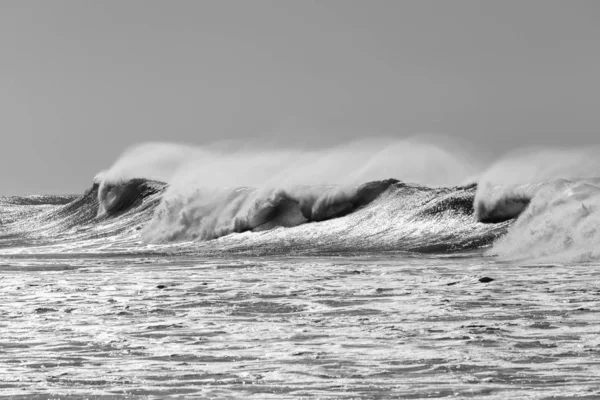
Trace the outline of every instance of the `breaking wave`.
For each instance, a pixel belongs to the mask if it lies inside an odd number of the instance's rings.
[[[167,200],[162,202],[153,219],[143,232],[143,237],[149,242],[166,242],[186,240],[210,240],[236,232],[271,230],[278,227],[293,227],[309,222],[318,222],[344,216],[370,203],[397,181],[387,180],[362,185],[356,188],[343,188],[327,186],[304,186],[287,189],[263,189],[247,188],[200,190],[193,192],[185,199]]]
[[[523,150],[498,161],[481,176],[475,200],[476,217],[480,222],[494,223],[516,219],[504,237],[495,242],[491,253],[510,259],[529,259],[574,262],[584,262],[600,259],[600,179],[595,177],[600,171],[597,148],[592,147],[584,149]]]
[[[152,143],[134,147],[123,154],[112,167],[97,176],[101,183],[99,196],[101,213],[128,202],[135,194],[130,188],[121,184],[139,176],[168,183],[153,217],[141,232],[141,238],[148,243],[165,243],[212,240],[235,233],[268,231],[277,228],[289,228],[341,218],[365,208],[385,192],[400,185],[399,180],[387,179],[391,176],[435,185],[450,182],[463,182],[476,171],[475,163],[457,149],[445,149],[420,138],[400,141],[379,140],[363,141],[319,151],[236,147],[229,143],[226,150],[218,146],[199,148],[169,144]],[[380,246],[376,242],[358,247]],[[407,211],[399,208],[398,213],[405,215]],[[369,229],[369,222],[365,220],[365,229]]]
[[[81,196],[41,196],[13,197],[0,199],[0,206],[2,222],[0,226],[0,248],[8,249],[19,248],[19,252],[25,252],[37,246],[60,245],[59,250],[68,249],[75,243],[95,251],[107,244],[106,239],[131,239],[140,228],[151,219],[154,210],[160,201],[160,196],[166,185],[162,183],[140,179],[134,179],[116,186],[111,189],[97,182]],[[31,198],[36,200],[32,205]],[[106,202],[101,199],[105,196]]]
[[[400,250],[411,251],[450,251],[476,248],[487,245],[504,231],[504,227],[492,227],[476,222],[473,215],[474,185],[436,188],[409,183],[414,180],[432,185],[467,181],[477,170],[475,163],[454,150],[443,149],[428,142],[412,139],[404,141],[377,141],[361,142],[321,151],[251,149],[244,147],[227,151],[217,146],[203,148],[157,143],[131,148],[107,170],[99,174],[94,185],[84,195],[65,204],[49,204],[26,208],[29,215],[1,226],[6,239],[1,241],[4,248],[49,251],[138,251],[152,249],[175,251],[235,251],[268,253]]]
[[[295,192],[279,189],[268,192],[247,188],[240,188],[208,196],[203,208],[195,198],[192,203],[174,204],[163,200],[168,186],[160,182],[136,179],[117,184],[97,183],[82,196],[64,205],[46,205],[34,212],[30,207],[30,216],[3,226],[6,236],[0,242],[4,248],[17,246],[31,250],[33,246],[63,251],[121,252],[146,251],[151,248],[164,250],[178,244],[177,251],[222,251],[270,253],[289,252],[403,251],[442,252],[473,249],[488,245],[505,232],[506,224],[490,226],[476,222],[474,218],[473,202],[476,186],[432,189],[391,179],[371,182],[343,190],[333,187],[297,187]]]
[[[385,142],[354,144],[325,151],[276,151],[241,148],[236,151],[160,144],[143,145],[129,150],[108,170],[98,175],[93,186],[81,196],[40,196],[0,198],[0,250],[5,253],[30,252],[205,252],[300,253],[375,251],[451,252],[485,248],[489,255],[510,259],[544,260],[578,262],[600,259],[600,178],[595,177],[600,166],[596,159],[597,149],[573,150],[527,150],[504,157],[485,170],[455,149],[443,149],[425,142],[409,141],[389,144]]]

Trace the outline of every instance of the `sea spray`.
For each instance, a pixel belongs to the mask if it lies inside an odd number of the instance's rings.
[[[169,184],[153,219],[143,230],[143,238],[150,242],[162,242],[214,239],[231,233],[270,228],[278,226],[289,227],[312,221],[321,221],[344,215],[365,204],[364,190],[360,185],[369,181],[380,181],[390,177],[434,185],[463,182],[476,173],[478,164],[455,146],[444,148],[424,139],[413,138],[401,140],[378,139],[358,141],[327,149],[314,150],[300,149],[270,149],[258,146],[229,146],[233,151],[217,145],[198,147],[160,143],[143,144],[130,149],[108,170],[97,176],[104,186],[114,188],[133,178],[145,178],[163,181]],[[110,196],[102,196],[100,204],[119,202]],[[119,195],[117,190],[101,192]]]
[[[416,137],[408,139],[364,139],[328,148],[311,149],[271,147],[267,145],[231,143],[226,147],[219,143],[202,146],[196,146],[168,143],[145,143],[128,148],[110,168],[98,174],[97,180],[118,181],[141,178],[168,183],[172,190],[184,190],[189,188],[258,187],[279,187],[300,185],[343,184],[357,185],[368,181],[392,178],[428,185],[440,186],[461,184],[475,176],[482,167],[482,162],[470,154],[458,143],[450,144],[439,139],[443,145],[436,144],[433,139]]]
[[[517,217],[516,221],[509,230],[506,236],[496,242],[491,252],[506,258],[533,259],[549,259],[557,261],[574,262],[600,259],[600,179],[594,177],[600,175],[599,147],[590,147],[583,149],[536,149],[522,150],[506,156],[494,164],[481,176],[475,199],[475,208],[477,220],[485,222],[498,222]]]

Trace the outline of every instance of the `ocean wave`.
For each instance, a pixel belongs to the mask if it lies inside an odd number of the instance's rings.
[[[423,157],[424,153],[433,151],[431,146],[415,147],[417,154],[411,156],[401,144],[392,148],[397,154],[375,147],[365,149],[346,147],[327,153],[282,152],[277,154],[261,152],[254,156],[247,150],[227,155],[215,150],[160,145],[144,146],[129,151],[107,171],[98,175],[94,184],[81,196],[37,196],[17,198],[0,198],[0,247],[3,252],[54,251],[128,252],[133,251],[171,251],[195,253],[251,252],[256,253],[387,251],[448,252],[487,248],[488,254],[510,259],[549,259],[555,261],[576,262],[600,259],[600,179],[592,177],[600,167],[595,149],[576,150],[524,151],[500,160],[473,179],[464,174],[457,180],[478,182],[465,185],[422,185],[394,179],[360,179],[383,175],[402,177],[404,166],[408,171],[407,176],[415,176],[416,171],[424,177],[439,174],[440,166],[449,163],[465,173],[462,163],[438,148],[439,160]],[[551,161],[552,165],[545,168],[539,164]],[[393,157],[405,158],[398,163]],[[166,181],[152,180],[162,176]],[[365,161],[358,163],[359,154]]]
[[[10,232],[13,241],[2,241],[2,247],[66,245],[59,249],[84,249],[91,251],[115,251],[115,242],[124,250],[142,249],[157,243],[166,246],[184,243],[178,249],[188,251],[230,251],[273,253],[287,251],[333,252],[338,251],[450,251],[471,249],[488,245],[506,230],[506,225],[490,226],[475,222],[473,204],[476,186],[434,189],[390,179],[370,182],[354,187],[320,186],[301,186],[268,190],[244,187],[214,192],[195,191],[191,197],[180,199],[165,198],[168,184],[140,179],[118,182],[97,182],[80,197],[64,205],[54,205],[49,209],[3,227],[3,232]]]
[[[476,218],[481,222],[493,223],[511,219],[516,219],[505,236],[495,242],[489,253],[508,259],[522,259],[543,261],[582,262],[600,259],[600,178],[596,178],[600,169],[600,160],[597,156],[600,149],[591,146],[584,149],[523,149],[506,156],[495,163],[480,177],[475,202]]]
[[[64,201],[54,200],[41,204],[33,204],[38,196],[32,196],[31,201],[25,200],[11,207],[0,205],[1,212],[9,210],[13,217],[4,221],[0,226],[0,248],[44,246],[59,243],[65,244],[110,237],[125,236],[132,237],[140,228],[152,218],[153,212],[160,200],[160,195],[166,186],[162,183],[140,179],[135,179],[116,186],[113,190],[101,189],[102,183],[96,182],[83,195],[62,197]],[[113,199],[114,192],[120,194]]]
[[[486,232],[495,230],[477,223],[473,217],[472,199],[475,189],[472,185],[465,194],[453,187],[431,191],[430,186],[411,185],[392,179],[384,179],[391,175],[402,179],[435,184],[472,180],[475,164],[455,146],[443,147],[421,139],[366,140],[324,150],[270,149],[263,147],[210,146],[198,147],[159,143],[140,145],[127,150],[109,169],[99,174],[98,216],[114,217],[119,210],[130,207],[141,198],[134,181],[139,177],[164,181],[166,185],[152,215],[139,233],[140,240],[148,244],[195,242],[197,248],[289,248],[288,243],[295,249],[384,249],[398,250],[422,248],[470,248],[490,243]],[[481,228],[482,237],[463,240],[466,232],[474,226]],[[410,232],[423,232],[421,240]],[[391,220],[400,225],[396,227],[390,226]],[[441,221],[440,215],[448,217],[447,221]],[[453,215],[460,216],[463,220],[452,219]],[[356,218],[363,218],[357,226]],[[339,238],[331,235],[334,230]]]
[[[532,184],[504,186],[489,188],[477,196],[477,218],[481,221],[499,221],[504,219],[518,217],[505,236],[494,244],[493,253],[509,259],[550,259],[555,261],[582,262],[600,259],[600,179],[584,179],[576,180],[559,179],[551,181]]]

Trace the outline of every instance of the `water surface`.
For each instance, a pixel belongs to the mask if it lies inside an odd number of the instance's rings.
[[[4,256],[0,261],[0,384],[2,395],[11,398],[227,398],[439,398],[448,397],[499,398],[600,398],[600,340],[597,327],[600,320],[600,289],[596,284],[600,273],[597,265],[527,265],[507,263],[478,255],[428,256],[397,253],[373,255],[273,257],[113,256]]]

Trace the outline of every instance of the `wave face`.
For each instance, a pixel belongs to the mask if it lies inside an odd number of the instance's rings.
[[[65,204],[47,204],[27,217],[3,225],[2,247],[42,251],[105,252],[171,250],[190,252],[251,252],[260,253],[305,252],[405,251],[438,252],[468,250],[488,245],[505,232],[507,224],[487,225],[475,221],[473,205],[476,186],[434,189],[405,183],[392,179],[371,182],[354,187],[314,186],[265,191],[246,187],[212,193],[195,192],[196,196],[175,202],[164,200],[168,185],[154,181],[135,179],[118,183],[99,182],[82,195]]]
[[[0,248],[13,248],[30,249],[37,246],[59,245],[58,251],[69,248],[74,244],[79,244],[94,252],[112,240],[133,240],[137,231],[152,218],[153,211],[160,200],[160,196],[166,184],[140,179],[135,179],[110,188],[97,182],[81,196],[38,196],[5,198],[0,204],[0,214],[2,221],[0,228]]]

